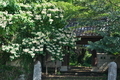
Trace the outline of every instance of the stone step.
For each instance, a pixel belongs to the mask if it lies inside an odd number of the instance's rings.
[[[74,67],[69,67],[71,68],[67,70],[69,71],[59,71],[58,69],[59,74],[68,75],[84,75],[85,74],[86,76],[95,75],[99,75],[104,73],[102,72],[98,72],[97,70],[99,69],[95,70],[94,68],[94,71],[90,71],[93,69],[90,67],[76,67],[72,66]],[[53,74],[54,74],[55,70],[54,68],[50,68],[48,71],[48,73]],[[45,71],[44,72],[45,74]]]
[[[101,76],[108,73],[103,72],[105,73],[101,72],[60,72],[61,75],[69,75],[73,76],[71,75],[76,76]]]
[[[75,67],[74,66],[69,68],[68,70],[69,71],[65,70],[66,72],[90,72],[92,68],[89,67]],[[48,68],[48,72],[52,73],[51,72],[54,72],[55,70],[54,68]],[[58,68],[58,71],[61,71],[62,72],[60,69],[60,68]],[[45,68],[42,71],[45,72]],[[63,72],[64,72],[64,71]]]
[[[57,75],[59,76],[52,75],[47,76],[49,77],[43,77],[42,80],[106,80],[108,78],[105,76],[65,76]]]

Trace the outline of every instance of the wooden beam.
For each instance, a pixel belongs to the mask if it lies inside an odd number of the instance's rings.
[[[82,39],[78,41],[76,41],[76,44],[88,44],[88,40],[89,41],[95,42],[100,40],[101,39],[103,38],[98,36],[97,37],[91,36],[93,37],[89,37],[85,36],[80,38]]]

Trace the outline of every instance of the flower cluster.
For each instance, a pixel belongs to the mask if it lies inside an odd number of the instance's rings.
[[[68,46],[73,45],[74,41],[72,41],[72,36],[69,35],[68,31],[65,33],[66,30],[62,29],[58,29],[58,30],[53,29],[54,34],[53,32],[50,40],[50,41],[47,45],[47,49],[46,47],[48,54],[49,52],[52,56],[52,60],[54,61],[55,60],[61,60],[62,62],[63,59],[63,55],[66,53],[62,52],[66,50],[62,47],[64,46]]]
[[[5,27],[6,29],[7,24],[11,24],[12,15],[10,13],[9,15],[7,11],[3,12],[0,11],[0,27],[4,29]]]
[[[50,44],[48,44],[46,50],[47,48],[47,50],[52,56],[51,60],[55,61],[56,60],[61,60],[62,62],[63,58],[62,47],[58,45]]]
[[[0,2],[0,7],[6,7],[7,6],[7,2],[1,1]]]
[[[40,38],[25,38],[24,40],[23,38],[22,45],[23,46],[22,50],[23,48],[22,52],[26,54],[26,53],[31,55],[33,58],[35,55],[36,54],[42,54],[43,52],[43,43],[42,45],[43,40]]]
[[[2,45],[2,50],[7,52],[11,53],[10,58],[13,59],[17,57],[20,57],[20,44],[13,44],[9,45]]]
[[[49,23],[49,25],[53,23],[55,21],[53,20],[60,19],[64,18],[63,17],[63,13],[62,15],[63,11],[61,9],[57,8],[54,4],[50,3],[42,3],[41,6],[36,5],[34,9],[35,18],[36,20],[40,20],[40,22],[44,23],[42,24],[47,23],[43,21],[48,21]],[[38,9],[40,9],[39,13],[38,10]],[[59,21],[61,20],[57,20]]]

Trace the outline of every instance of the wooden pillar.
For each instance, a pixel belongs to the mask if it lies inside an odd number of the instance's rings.
[[[62,66],[69,66],[69,54],[65,54],[65,56],[63,58]]]
[[[97,66],[97,57],[96,50],[93,50],[92,53],[92,66]]]
[[[66,53],[63,58],[62,66],[61,67],[60,71],[68,71],[69,63],[69,53]],[[63,47],[67,50],[69,50],[69,47],[65,46],[67,47]]]

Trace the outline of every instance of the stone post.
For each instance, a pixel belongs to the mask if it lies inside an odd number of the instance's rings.
[[[33,76],[33,80],[41,80],[41,72],[42,74],[41,69],[41,65],[40,61],[36,61],[38,62],[34,65],[34,71]]]
[[[108,65],[108,80],[116,80],[117,76],[117,64],[114,62],[110,62]]]

